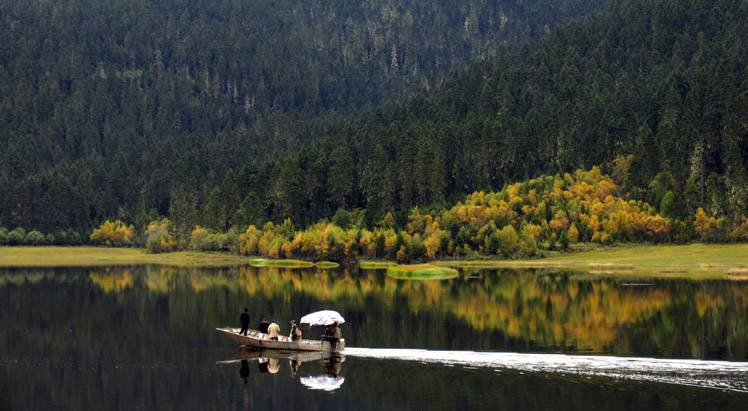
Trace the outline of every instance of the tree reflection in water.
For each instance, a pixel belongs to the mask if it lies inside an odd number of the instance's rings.
[[[137,334],[153,333],[152,324],[170,328],[173,333],[183,332],[188,339],[205,340],[202,330],[234,324],[236,307],[248,305],[254,317],[275,316],[282,324],[316,309],[335,308],[348,320],[344,329],[349,346],[602,353],[621,355],[649,355],[682,358],[722,358],[736,360],[748,358],[748,284],[732,282],[695,282],[680,280],[660,280],[647,287],[628,287],[629,280],[592,278],[572,273],[523,270],[486,270],[462,273],[458,278],[438,281],[402,281],[387,277],[382,270],[364,271],[342,268],[337,270],[264,268],[183,268],[148,266],[57,270],[6,270],[0,274],[0,289],[13,285],[71,282],[79,286],[85,282],[90,301],[69,301],[85,308],[54,320],[80,328],[98,318],[97,328],[131,312],[143,319]],[[32,320],[22,313],[13,319],[20,322]],[[109,316],[111,298],[117,305],[116,312]],[[86,312],[93,318],[83,318],[78,312]],[[315,335],[316,330],[305,330],[305,335]]]

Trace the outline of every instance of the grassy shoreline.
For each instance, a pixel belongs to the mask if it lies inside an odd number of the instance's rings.
[[[465,269],[498,268],[509,268],[562,269],[585,272],[590,274],[709,279],[713,278],[748,279],[748,244],[693,244],[689,245],[630,245],[600,249],[553,254],[545,258],[529,260],[470,260],[434,261],[429,263],[438,266]],[[0,247],[0,267],[19,267],[90,266],[155,264],[185,266],[219,266],[250,265],[250,261],[257,258],[222,252],[204,252],[186,251],[158,254],[148,254],[143,249],[86,247]],[[382,268],[394,265],[387,262]]]
[[[45,267],[90,266],[129,265],[154,264],[177,266],[220,266],[249,265],[250,258],[229,253],[185,251],[157,254],[146,253],[144,249],[130,248],[77,247],[31,246],[33,247],[0,247],[0,267]]]
[[[441,266],[466,269],[494,268],[531,269],[563,269],[583,272],[596,275],[665,278],[721,279],[748,280],[748,244],[692,244],[688,245],[627,245],[564,253],[558,252],[543,258],[531,260],[489,260],[439,261],[432,263]]]

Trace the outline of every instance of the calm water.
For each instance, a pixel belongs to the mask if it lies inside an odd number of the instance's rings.
[[[455,279],[439,281],[394,280],[379,270],[293,270],[266,268],[193,269],[150,266],[64,269],[0,269],[0,409],[148,409],[186,407],[192,409],[282,408],[301,409],[452,409],[456,407],[514,409],[742,409],[748,408],[748,373],[734,372],[716,376],[673,359],[724,360],[735,363],[748,362],[748,284],[731,282],[647,281],[593,278],[571,273],[495,270],[465,272]],[[349,347],[387,348],[407,350],[353,350],[342,359],[305,358],[293,368],[291,358],[259,358],[253,353],[241,353],[233,343],[213,330],[217,327],[238,326],[239,311],[249,306],[255,328],[262,315],[277,320],[286,334],[289,321],[314,310],[336,308],[347,320],[342,328]],[[654,357],[651,368],[610,357]],[[320,335],[321,328],[301,327],[306,339]],[[477,351],[520,354],[482,354]],[[694,386],[725,387],[735,391]],[[434,356],[431,350],[448,351]]]

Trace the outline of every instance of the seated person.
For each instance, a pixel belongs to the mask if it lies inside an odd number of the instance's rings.
[[[271,323],[267,321],[267,318],[263,318],[259,325],[258,330],[259,332],[263,334],[267,334],[268,332],[268,328],[270,324]]]
[[[337,322],[336,322],[326,328],[326,333],[323,337],[323,340],[330,341],[332,350],[336,350],[338,341],[342,338],[342,334],[340,330],[339,326]]]
[[[270,325],[269,325],[267,329],[267,333],[269,338],[269,340],[273,340],[277,341],[279,336],[280,330],[279,326],[276,323],[274,319]]]

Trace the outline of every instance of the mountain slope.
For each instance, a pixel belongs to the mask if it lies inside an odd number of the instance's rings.
[[[635,0],[615,7],[582,22],[564,25],[545,40],[530,43],[516,51],[500,53],[496,59],[477,64],[450,79],[435,92],[421,92],[402,104],[386,105],[369,112],[331,140],[328,147],[282,160],[284,172],[271,175],[264,197],[269,204],[294,204],[315,214],[317,207],[327,207],[328,214],[338,206],[349,208],[364,207],[377,219],[383,210],[438,203],[475,190],[497,188],[529,177],[596,165],[612,168],[615,156],[632,156],[622,183],[633,199],[645,199],[671,217],[692,218],[697,207],[704,207],[710,215],[726,215],[737,221],[745,215],[748,202],[748,32],[748,5],[743,1],[727,0],[712,2],[695,1]],[[328,159],[350,158],[342,174],[350,176],[352,183],[338,185],[339,177],[317,178],[307,157]],[[314,188],[332,185],[342,202],[318,204]],[[279,219],[284,213],[268,216]]]
[[[211,188],[233,168],[245,164],[248,158],[265,158],[294,151],[299,142],[326,134],[329,120],[407,93],[419,86],[432,87],[444,74],[472,60],[490,57],[501,44],[513,45],[542,34],[566,19],[581,17],[608,0],[422,2],[411,0],[355,3],[336,0],[310,1],[170,0],[116,1],[70,0],[56,2],[11,0],[0,3],[0,143],[6,148],[0,158],[0,193],[7,199],[0,210],[0,223],[47,229],[68,226],[87,228],[93,223],[117,214],[144,217],[151,209],[157,214],[170,214],[172,198],[196,208],[206,201]],[[75,204],[54,217],[48,204]]]

